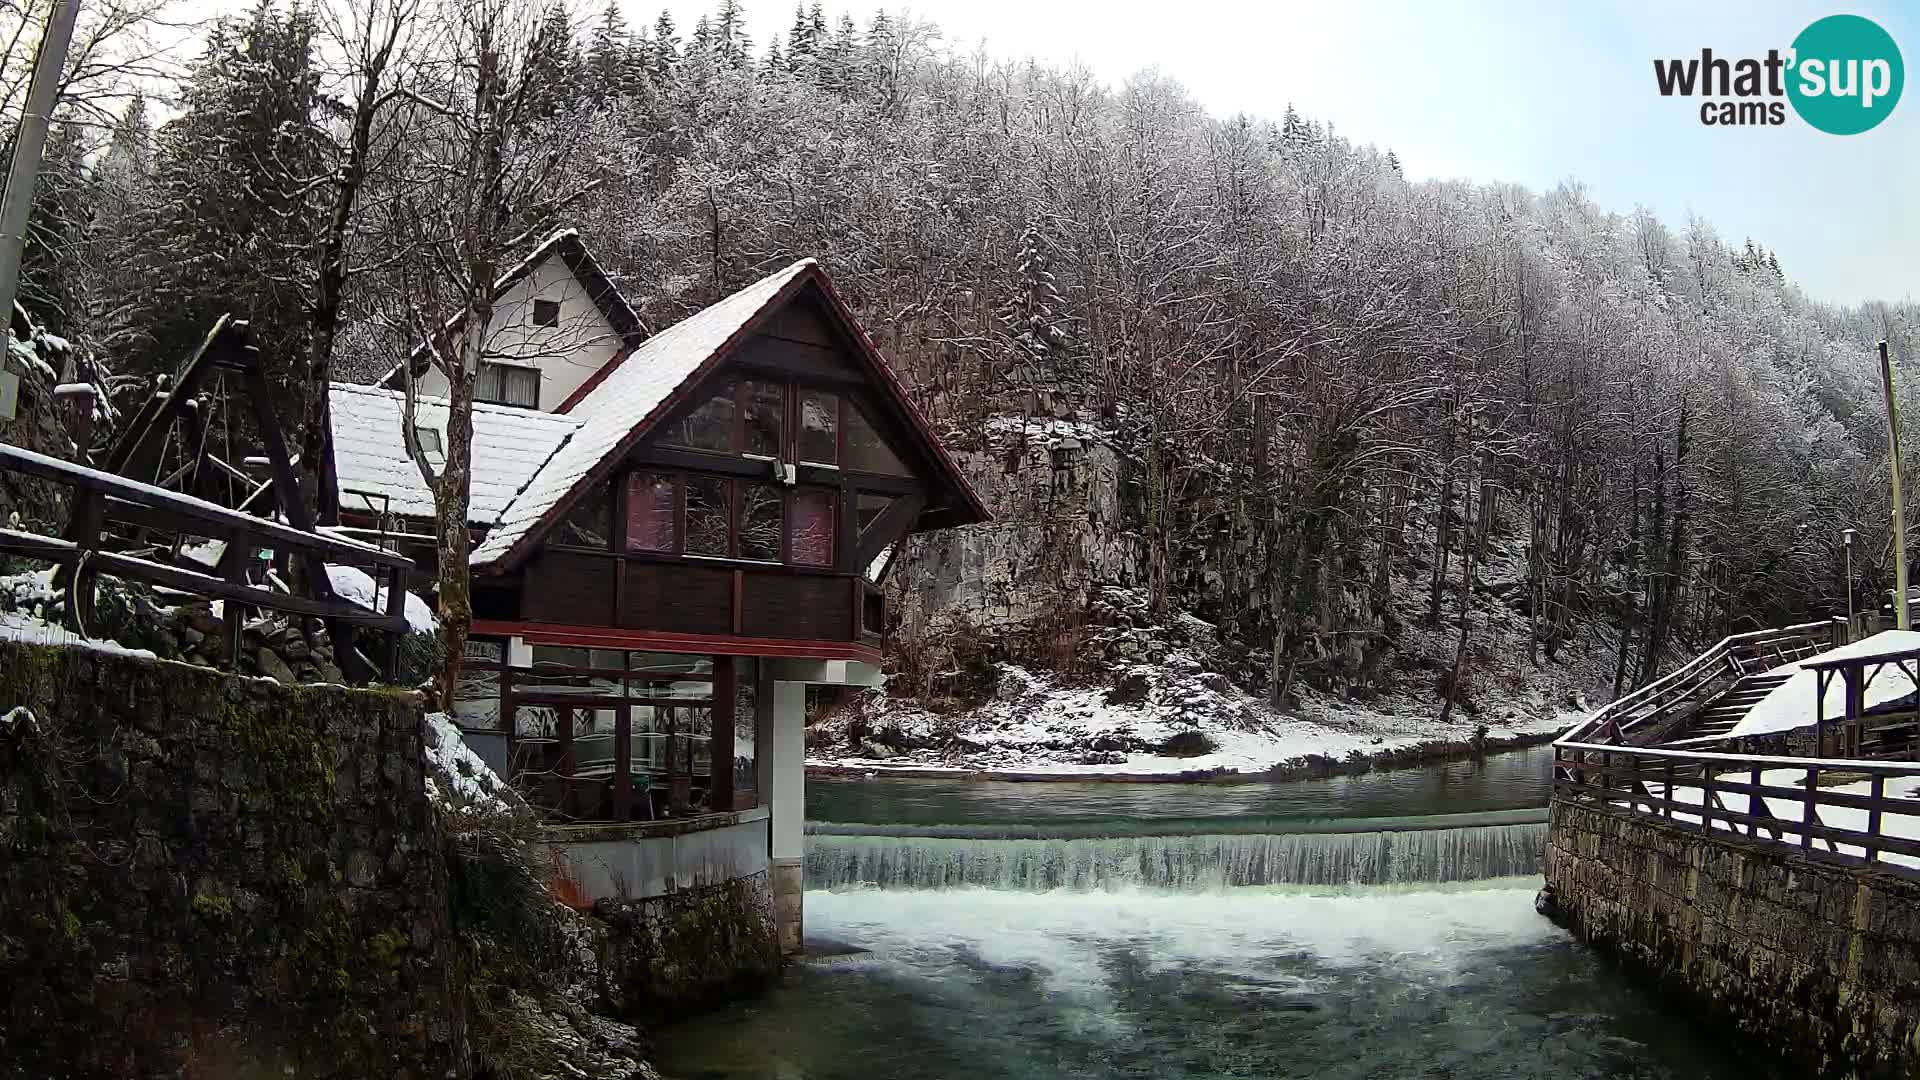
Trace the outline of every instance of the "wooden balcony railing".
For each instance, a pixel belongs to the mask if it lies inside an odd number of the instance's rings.
[[[1555,745],[1554,791],[1556,800],[1573,800],[1613,812],[1643,816],[1710,835],[1852,866],[1869,866],[1920,879],[1920,763],[1822,759],[1712,753],[1563,740]]]

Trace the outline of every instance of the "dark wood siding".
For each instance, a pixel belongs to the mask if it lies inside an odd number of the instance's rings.
[[[609,625],[613,614],[613,576],[615,564],[606,557],[546,550],[534,556],[527,567],[521,602],[522,614],[528,621],[588,625]]]
[[[625,628],[700,634],[732,634],[732,569],[689,563],[656,563],[633,561],[626,563],[625,616],[621,624]]]
[[[802,301],[789,304],[771,316],[764,326],[764,333],[771,336],[822,346],[838,346],[839,338],[823,316],[811,303]]]
[[[746,636],[792,639],[849,640],[852,626],[851,593],[848,578],[825,575],[796,576],[775,571],[753,570],[743,574],[742,633]]]
[[[801,380],[818,379],[833,383],[859,382],[865,384],[863,374],[852,359],[837,346],[826,346],[795,342],[762,334],[743,343],[737,355],[739,365],[749,370],[776,371],[787,377]]]

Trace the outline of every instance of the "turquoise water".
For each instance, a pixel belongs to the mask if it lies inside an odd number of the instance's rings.
[[[925,826],[936,816],[1018,832],[1062,820],[1128,820],[1127,830],[1044,841],[958,836],[816,836],[809,843],[916,849],[916,859],[843,858],[830,874],[811,859],[806,912],[811,955],[768,995],[658,1033],[656,1064],[683,1080],[882,1080],[886,1078],[1367,1078],[1662,1078],[1716,1080],[1761,1075],[1627,981],[1532,910],[1538,872],[1459,881],[1472,866],[1490,874],[1532,863],[1540,825],[1437,825],[1413,834],[1209,834],[1193,822],[1220,824],[1216,789],[1157,786],[1050,798],[1045,785],[918,791],[891,782],[850,795],[836,788],[819,812]],[[1508,796],[1459,776],[1412,784],[1409,799],[1357,798],[1369,818],[1411,819],[1437,799],[1456,813],[1496,809]],[[1311,821],[1337,808],[1324,789],[1239,793],[1259,812]],[[1349,861],[1284,860],[1252,870],[1230,855],[1244,845],[1323,843]],[[1409,843],[1415,835],[1422,855],[1406,862],[1401,881],[1364,870],[1367,845]],[[1057,866],[1096,866],[1115,849],[1124,873],[1060,875]],[[1210,857],[1242,874],[1186,873]],[[1516,784],[1527,768],[1506,761],[1498,772]],[[1288,877],[1325,877],[1335,884],[1286,883]],[[1167,822],[1165,838],[1132,826]]]
[[[807,784],[808,815],[812,821],[940,825],[1093,822],[1144,822],[1250,818],[1298,821],[1446,814],[1546,806],[1550,796],[1551,745],[1474,758],[1465,758],[1424,767],[1282,783],[1166,784],[1080,782],[995,782],[919,779],[812,779]]]

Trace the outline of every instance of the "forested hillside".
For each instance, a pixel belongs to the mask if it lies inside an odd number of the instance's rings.
[[[1576,653],[1617,690],[1721,634],[1845,609],[1841,530],[1859,529],[1854,590],[1864,606],[1890,581],[1886,441],[1874,344],[1889,339],[1909,414],[1917,416],[1914,307],[1835,308],[1808,300],[1765,244],[1719,237],[1711,224],[1595,205],[1575,182],[1541,193],[1499,183],[1410,181],[1394,153],[1319,117],[1210,116],[1171,79],[1149,74],[1106,86],[1085,72],[950,49],[930,24],[804,9],[776,41],[748,41],[733,0],[692,26],[626,24],[618,9],[502,12],[476,68],[434,54],[427,8],[363,0],[358,11],[269,6],[219,25],[177,80],[102,126],[74,99],[57,125],[28,260],[27,307],[126,375],[168,370],[215,313],[235,307],[256,322],[291,400],[330,371],[374,377],[460,300],[461,273],[488,281],[549,228],[574,225],[655,330],[798,256],[818,256],[996,509],[997,524],[914,551],[894,576],[897,662],[914,692],[966,695],[997,660],[1088,678],[1115,657],[1116,625],[1199,643],[1247,690],[1284,698],[1296,688],[1470,701],[1477,664],[1513,677]],[[447,164],[477,130],[500,133],[500,153],[477,183]],[[447,105],[480,70],[479,111]],[[398,45],[374,66],[387,26]]]

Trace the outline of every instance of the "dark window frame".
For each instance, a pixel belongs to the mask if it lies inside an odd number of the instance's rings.
[[[482,360],[479,374],[475,375],[474,391],[474,402],[484,404],[538,410],[543,379],[539,368],[521,365]],[[521,403],[508,400],[506,392],[509,384],[508,373],[522,377],[530,377],[532,381],[531,403]],[[497,396],[483,396],[480,391],[489,368],[503,372],[498,382],[502,393]]]
[[[728,450],[717,450],[676,440],[672,431],[711,401],[728,395],[718,391],[683,410],[654,442],[662,448],[728,459],[764,460],[768,459],[816,470],[830,470],[854,478],[869,477],[892,481],[917,480],[922,476],[909,455],[902,454],[890,423],[874,420],[874,413],[863,405],[868,396],[848,386],[822,384],[794,378],[781,379],[752,370],[722,372],[716,381],[730,386],[733,409]],[[780,387],[783,397],[782,430],[776,455],[747,451],[749,383],[769,384]],[[823,463],[801,455],[802,397],[811,394],[831,395],[835,401],[835,461]],[[848,462],[850,418],[857,414],[885,450],[901,465],[901,473],[881,472],[851,468]]]
[[[529,321],[531,325],[542,327],[556,328],[560,325],[561,303],[557,300],[535,298],[532,302],[529,314]]]

